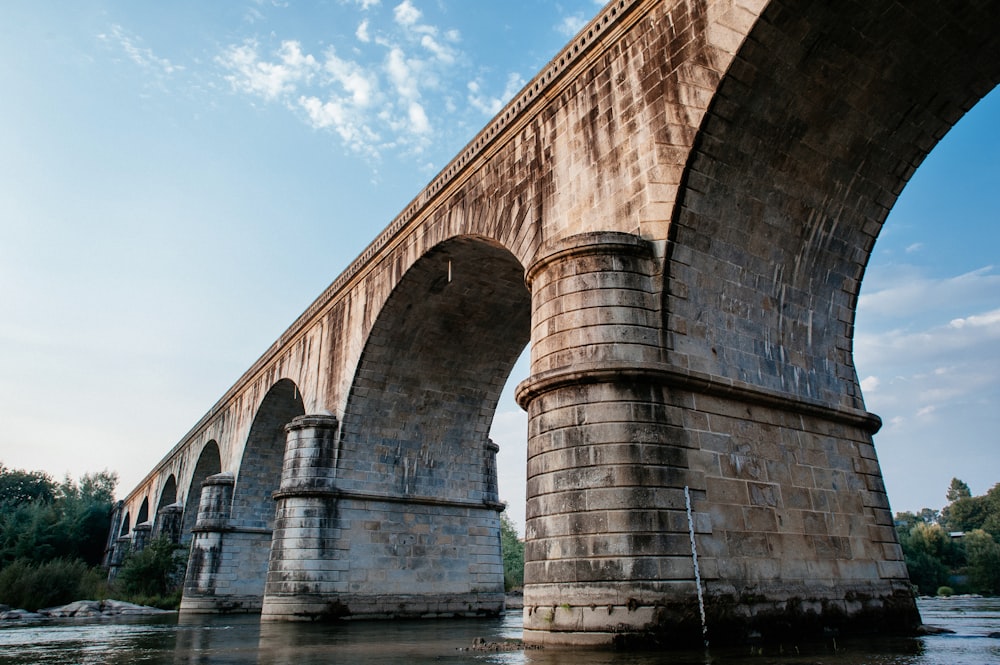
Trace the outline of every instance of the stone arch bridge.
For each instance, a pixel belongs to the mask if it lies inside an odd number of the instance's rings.
[[[881,421],[865,410],[852,358],[853,319],[862,277],[880,228],[901,189],[935,144],[1000,78],[1000,3],[993,1],[614,0],[571,41],[314,302],[122,502],[109,541],[109,565],[157,532],[191,544],[182,612],[258,611],[264,619],[492,614],[503,607],[495,449],[487,435],[501,389],[518,355],[530,343],[530,376],[516,392],[529,417],[524,622],[527,642],[586,645],[648,640],[681,643],[701,640],[700,598],[714,640],[738,640],[755,633],[911,629],[919,622],[872,441]]]

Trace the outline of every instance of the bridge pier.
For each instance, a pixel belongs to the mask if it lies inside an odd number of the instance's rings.
[[[203,483],[197,521],[194,528],[180,611],[194,613],[254,612],[260,611],[271,529],[252,529],[234,525],[231,518],[234,482],[233,474],[226,472],[208,477]]]
[[[575,236],[542,250],[525,275],[532,292],[532,376],[518,387],[518,400],[529,416],[524,611],[524,637],[527,642],[581,645],[609,644],[616,636],[642,632],[655,622],[664,604],[697,621],[696,597],[684,499],[685,485],[704,493],[704,475],[691,470],[688,457],[690,445],[677,408],[668,403],[645,368],[662,364],[656,267],[652,246],[636,236],[619,233],[597,233]],[[704,516],[697,517],[700,530],[707,528]]]
[[[526,642],[564,645],[697,644],[703,639],[697,586],[701,582],[709,636],[717,642],[738,642],[758,636],[777,639],[834,632],[905,631],[919,623],[870,437],[878,418],[856,410],[833,408],[670,365],[667,346],[660,343],[658,274],[651,246],[627,234],[597,233],[572,237],[542,250],[526,273],[532,292],[532,368],[530,378],[518,387],[518,399],[529,415],[524,635]],[[685,488],[691,493],[693,510],[687,513]]]
[[[287,441],[280,489],[275,495],[278,505],[262,613],[263,620],[321,620],[347,618],[367,618],[496,615],[504,608],[503,576],[500,552],[495,460],[485,463],[487,475],[492,474],[492,503],[452,500],[337,487],[337,420],[334,416],[309,415],[296,418],[286,427]],[[497,447],[490,442],[485,453],[492,459]]]

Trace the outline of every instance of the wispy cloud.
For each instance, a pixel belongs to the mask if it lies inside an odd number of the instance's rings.
[[[462,38],[458,30],[444,30],[425,21],[423,13],[412,0],[403,0],[392,9],[391,23],[377,24],[377,14],[365,14],[354,33],[354,46],[343,50],[348,56],[330,46],[320,54],[313,54],[298,40],[286,40],[269,50],[256,39],[225,47],[216,61],[234,92],[286,106],[314,129],[333,131],[353,152],[377,159],[385,149],[419,155],[439,131],[432,119],[457,110],[448,98],[438,99],[443,80],[451,80],[462,68],[457,45]],[[379,3],[355,0],[351,2],[364,12]]]
[[[518,73],[514,72],[508,75],[504,91],[499,95],[492,96],[484,94],[480,80],[471,81],[466,85],[469,92],[467,99],[470,105],[488,116],[496,115],[511,98],[525,85],[526,81]]]
[[[557,31],[567,37],[572,37],[578,33],[588,22],[588,18],[581,13],[565,16],[556,27]]]
[[[185,67],[173,63],[167,58],[156,55],[152,49],[143,45],[140,37],[130,33],[120,25],[115,24],[110,27],[109,31],[98,35],[98,40],[113,48],[119,49],[133,63],[148,72],[150,79],[162,84],[163,79],[182,72]]]
[[[957,306],[981,305],[997,301],[997,295],[1000,291],[1000,276],[992,266],[987,266],[955,276],[943,278],[934,278],[923,274],[915,268],[902,265],[891,267],[891,273],[866,276],[866,290],[870,281],[875,283],[873,290],[862,294],[858,304],[859,315],[873,322],[906,319],[915,313],[950,310]]]
[[[235,90],[260,96],[267,100],[275,100],[294,93],[301,85],[308,84],[321,67],[312,55],[303,54],[300,43],[293,41],[282,42],[272,61],[261,59],[259,44],[254,40],[248,40],[242,44],[229,46],[216,60],[228,73],[225,78]]]

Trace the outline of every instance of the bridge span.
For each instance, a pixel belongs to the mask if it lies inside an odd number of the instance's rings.
[[[495,453],[488,432],[501,390],[519,353],[530,343],[530,377],[518,387],[517,400],[529,412],[524,641],[549,644],[687,643],[701,641],[700,598],[713,640],[739,641],[753,635],[910,630],[919,622],[872,439],[881,422],[865,409],[852,358],[853,321],[862,276],[886,214],[923,158],[956,121],[1000,80],[1000,4],[994,0],[848,0],[836,3],[790,0],[614,0],[552,60],[311,305],[122,502],[109,542],[109,565],[161,532],[191,546],[182,612],[259,611],[265,620],[495,614],[504,606]]]

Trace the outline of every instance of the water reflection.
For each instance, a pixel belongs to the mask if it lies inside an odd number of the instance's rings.
[[[952,629],[956,633],[909,639],[834,640],[806,645],[788,644],[761,650],[748,647],[664,653],[623,653],[553,649],[504,652],[469,651],[476,637],[495,643],[521,636],[521,616],[514,612],[500,619],[478,620],[371,622],[331,624],[260,623],[258,616],[206,617],[175,617],[82,623],[71,621],[0,626],[0,664],[84,664],[169,663],[179,665],[212,665],[255,663],[262,665],[310,665],[324,663],[371,665],[410,665],[462,663],[494,663],[504,665],[702,665],[775,663],[793,665],[967,665],[1000,662],[1000,639],[988,637],[1000,630],[1000,599],[920,600],[920,609],[926,623]]]

